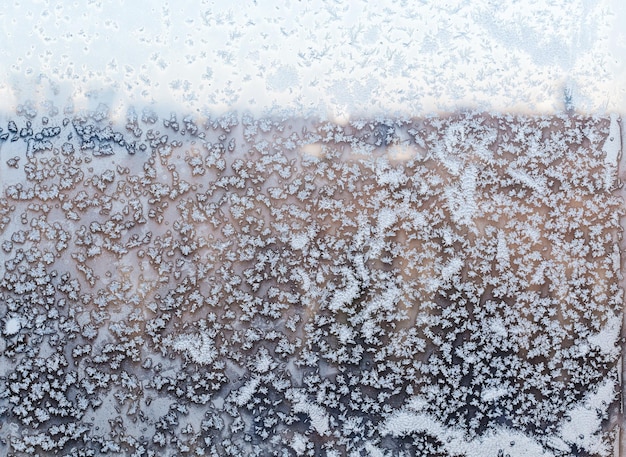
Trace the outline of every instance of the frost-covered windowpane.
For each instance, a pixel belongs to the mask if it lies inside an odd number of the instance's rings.
[[[182,128],[173,114],[168,120],[139,119],[130,111],[125,121],[110,119],[104,105],[98,111],[62,116],[13,118],[6,130],[29,129],[33,132],[2,143],[3,157],[17,157],[3,165],[1,318],[3,436],[12,452],[67,452],[72,442],[95,452],[173,452],[334,454],[373,453],[444,455],[571,455],[577,452],[609,456],[614,443],[619,399],[619,338],[622,316],[619,239],[623,202],[616,190],[620,139],[618,117],[577,116],[505,116],[470,113],[422,119],[359,120],[343,125],[302,120],[186,118]]]
[[[12,0],[0,12],[0,455],[135,456],[614,456],[624,447],[622,399],[624,199],[623,119],[626,102],[626,9],[620,0],[522,0],[354,1],[338,0],[188,1]]]

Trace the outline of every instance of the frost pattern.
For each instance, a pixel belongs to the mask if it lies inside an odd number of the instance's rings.
[[[153,112],[130,110],[124,122],[110,120],[105,106],[95,111],[48,118],[26,110],[0,132],[3,196],[0,200],[0,243],[4,258],[0,291],[0,452],[18,455],[302,455],[610,455],[615,432],[622,295],[618,238],[624,203],[615,194],[614,136],[616,119],[574,116],[528,117],[468,113],[423,119],[355,120],[348,124],[229,115],[217,118],[171,117],[159,120]]]

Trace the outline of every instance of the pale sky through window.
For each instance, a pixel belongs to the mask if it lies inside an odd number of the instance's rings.
[[[224,2],[103,2],[89,1],[59,2],[27,0],[14,2],[0,13],[0,26],[5,37],[0,53],[0,93],[5,107],[12,108],[18,101],[55,99],[64,104],[70,95],[77,106],[94,103],[94,90],[100,100],[112,106],[155,102],[172,105],[188,111],[219,113],[236,109],[259,113],[282,110],[301,115],[314,114],[329,117],[396,113],[415,115],[466,108],[544,113],[562,110],[566,91],[578,111],[622,111],[626,92],[626,40],[622,26],[626,21],[626,9],[619,0],[585,1],[468,1],[422,2],[294,1],[248,2],[237,6]]]

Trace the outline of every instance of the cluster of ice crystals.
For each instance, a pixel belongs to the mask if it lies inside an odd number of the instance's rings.
[[[618,120],[573,115],[532,117],[468,113],[422,119],[357,120],[346,125],[290,119],[259,119],[231,114],[215,119],[158,119],[151,111],[129,112],[125,123],[111,121],[104,106],[96,111],[40,120],[34,115],[9,120],[0,138],[2,196],[0,204],[0,425],[0,454],[27,455],[265,455],[610,455],[614,432],[622,303],[619,240],[623,201],[615,194]]]

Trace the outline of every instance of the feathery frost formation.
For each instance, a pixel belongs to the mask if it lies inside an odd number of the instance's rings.
[[[622,316],[619,239],[623,202],[615,193],[620,129],[616,118],[569,116],[530,117],[472,113],[421,119],[355,120],[345,125],[297,119],[259,119],[231,114],[209,119],[130,112],[124,122],[111,121],[104,106],[92,112],[42,115],[27,107],[1,125],[0,142],[2,197],[0,201],[0,454],[14,455],[235,455],[511,455],[611,455],[618,407],[618,342]]]

